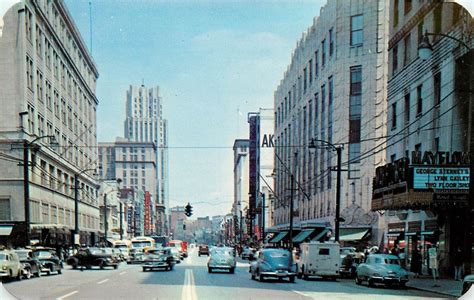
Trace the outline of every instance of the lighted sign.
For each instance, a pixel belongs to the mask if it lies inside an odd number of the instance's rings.
[[[441,167],[421,166],[413,168],[413,189],[418,189],[450,190],[469,190],[469,167]]]

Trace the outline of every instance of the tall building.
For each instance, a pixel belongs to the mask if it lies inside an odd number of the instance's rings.
[[[460,5],[446,1],[406,1],[390,0],[389,62],[387,126],[387,164],[377,170],[372,205],[372,209],[386,211],[385,246],[389,248],[397,246],[405,252],[406,264],[410,265],[412,251],[417,248],[421,250],[424,273],[429,274],[429,249],[435,247],[438,252],[440,273],[452,276],[455,256],[462,257],[466,271],[474,266],[472,254],[472,215],[468,214],[473,197],[469,192],[472,164],[469,160],[470,145],[472,112],[471,108],[474,72],[473,39],[473,17]],[[429,51],[431,55],[424,57],[423,52],[418,52],[419,47]]]
[[[385,163],[385,154],[383,147],[386,123],[386,95],[388,11],[388,0],[364,1],[331,0],[320,10],[320,14],[298,42],[292,55],[291,62],[274,94],[276,155],[275,160],[275,193],[277,198],[274,203],[274,228],[282,232],[288,232],[290,217],[289,207],[292,200],[294,205],[293,237],[306,226],[320,226],[334,229],[336,189],[336,175],[333,169],[337,166],[336,153],[328,144],[345,146],[342,152],[341,215],[345,220],[341,225],[341,240],[370,238],[373,243],[380,242],[379,216],[371,210],[372,179],[376,167]],[[316,154],[311,154],[308,145],[313,138],[317,147]]]
[[[121,179],[121,188],[137,191],[142,191],[146,196],[146,192],[150,194],[150,203],[155,203],[158,196],[156,189],[157,184],[157,165],[156,163],[157,149],[155,144],[151,142],[133,142],[123,138],[117,138],[114,143],[99,143],[99,177],[105,180],[112,180]],[[149,234],[157,232],[159,224],[156,214],[154,214],[155,206],[150,207],[145,204],[144,209],[148,210],[147,219],[148,224],[142,233]]]
[[[188,219],[187,218],[185,214],[185,207],[183,206],[177,206],[170,209],[170,232],[174,238],[178,238],[183,236],[183,228],[184,221]],[[178,227],[180,226],[181,228]]]
[[[71,234],[75,227],[74,184],[76,175],[78,179],[79,216],[78,220],[80,243],[91,244],[96,242],[99,229],[98,183],[94,175],[97,160],[96,121],[96,110],[98,102],[95,92],[98,75],[97,67],[63,1],[25,0],[13,5],[0,19],[0,101],[1,105],[0,116],[0,217],[0,223],[13,225],[11,235],[2,237],[2,242],[17,245],[28,244],[30,239],[49,245],[69,244],[73,242]],[[60,147],[53,147],[53,140],[58,143]]]
[[[234,177],[234,201],[232,207],[232,212],[236,221],[235,223],[239,226],[235,230],[237,238],[240,242],[243,238],[242,231],[242,227],[246,225],[242,224],[243,218],[243,207],[248,207],[249,203],[248,189],[249,183],[249,164],[248,159],[249,141],[245,139],[236,139],[233,147],[234,155],[234,165],[233,169]]]
[[[157,216],[157,225],[158,233],[163,234],[167,234],[166,213],[166,207],[169,207],[168,193],[169,183],[169,179],[168,152],[167,148],[168,142],[168,125],[167,121],[163,116],[163,100],[159,93],[159,87],[148,88],[143,85],[139,86],[130,86],[126,96],[126,119],[124,123],[124,134],[125,138],[132,142],[142,142],[155,143],[158,148],[156,157],[157,177],[156,193],[157,197],[155,201]]]

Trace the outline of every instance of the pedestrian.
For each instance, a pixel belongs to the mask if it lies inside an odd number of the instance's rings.
[[[411,260],[410,271],[414,273],[415,274],[415,278],[417,278],[421,275],[422,265],[422,257],[419,249],[415,248],[412,252],[411,256]]]
[[[463,272],[463,260],[464,262],[463,252],[461,248],[459,247],[457,247],[453,258],[453,262],[455,270],[455,280],[458,281],[462,280]]]
[[[429,261],[429,266],[432,271],[433,279],[435,280],[439,277],[438,266],[438,252],[436,246],[432,246],[428,249]]]

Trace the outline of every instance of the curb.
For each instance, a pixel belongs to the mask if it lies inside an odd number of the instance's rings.
[[[434,289],[422,288],[409,285],[405,286],[410,289],[413,289],[423,291],[430,292],[438,294],[445,296],[448,296],[452,298],[457,299],[462,296],[460,294],[456,295]]]

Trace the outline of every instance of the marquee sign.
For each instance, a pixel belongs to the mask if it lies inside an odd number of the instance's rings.
[[[450,190],[469,190],[469,181],[470,173],[469,167],[452,167],[430,166],[413,166],[413,188],[417,189]]]

